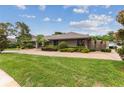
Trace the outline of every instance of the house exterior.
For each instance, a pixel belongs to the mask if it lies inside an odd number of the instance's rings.
[[[65,41],[69,47],[84,46],[87,48],[91,49],[95,49],[100,50],[98,49],[106,48],[107,44],[106,42],[102,41],[101,40],[97,41],[92,40],[91,36],[90,36],[87,34],[81,34],[73,32],[68,32],[70,33],[66,33],[57,35],[45,36],[45,39],[48,41],[49,45],[58,45],[60,42]]]
[[[65,33],[56,35],[45,36],[44,38],[48,41],[46,42],[50,45],[54,45],[57,46],[60,42],[65,41],[69,47],[70,47],[85,46],[86,48],[99,50],[101,49],[108,48],[109,44],[109,41],[105,41],[97,40],[96,41],[91,38],[92,37],[87,34],[83,34],[72,32],[67,32],[69,33]],[[32,35],[32,39],[31,41],[33,44],[35,48],[38,48],[39,47],[37,42],[36,41],[36,36]],[[10,41],[16,41],[15,37],[14,39],[9,38]]]

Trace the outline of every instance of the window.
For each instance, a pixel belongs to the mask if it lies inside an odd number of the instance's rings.
[[[58,45],[58,40],[54,40],[53,43],[54,45]]]
[[[85,44],[84,45],[85,41],[83,40],[77,40],[77,46],[84,46]]]

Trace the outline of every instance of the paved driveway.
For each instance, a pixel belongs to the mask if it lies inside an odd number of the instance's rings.
[[[97,52],[83,53],[79,53],[73,52],[75,53],[61,52],[54,52],[46,51],[42,51],[39,49],[26,49],[24,50],[12,51],[15,52],[27,54],[43,55],[48,56],[52,56],[67,57],[72,57],[85,58],[89,58],[102,59],[117,60],[121,60],[120,56],[119,56],[113,49],[111,53],[106,53],[98,51]]]

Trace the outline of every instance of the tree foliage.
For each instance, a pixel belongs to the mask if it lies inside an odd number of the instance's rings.
[[[44,36],[42,35],[38,35],[36,36],[36,40],[39,44],[43,44],[42,43],[44,40]]]
[[[25,47],[25,42],[30,42],[32,38],[32,36],[31,36],[29,27],[23,22],[16,22],[16,26],[17,34],[16,35],[17,41],[20,47],[23,48]]]
[[[37,35],[36,38],[36,42],[39,44],[37,45],[41,45],[44,46],[46,41],[44,37],[44,35]]]
[[[14,34],[16,31],[14,28],[14,26],[10,23],[0,23],[0,54],[1,52],[2,51],[7,47],[8,43],[7,37]]]
[[[114,32],[113,31],[109,31],[111,32],[107,32],[109,33],[105,35],[99,35],[91,37],[95,40],[99,40],[108,41],[113,41],[115,39],[114,36]]]
[[[124,44],[124,29],[119,29],[117,33],[116,34],[116,39],[119,40],[121,40]]]
[[[54,35],[64,34],[63,33],[63,32],[55,32]]]
[[[124,10],[123,10],[119,12],[116,18],[117,22],[118,22],[124,26]]]
[[[115,35],[117,40],[121,40],[124,45],[124,28],[121,29],[119,29],[117,33]],[[123,10],[119,12],[116,19],[117,19],[118,22],[124,26],[124,10]]]
[[[0,54],[7,46],[7,36],[5,34],[5,30],[1,29],[0,30]]]

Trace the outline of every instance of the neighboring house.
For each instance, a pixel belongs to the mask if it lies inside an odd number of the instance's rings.
[[[87,34],[81,34],[73,32],[68,32],[70,33],[66,33],[57,35],[45,36],[45,39],[49,41],[47,42],[52,45],[57,45],[61,42],[64,41],[69,45],[67,46],[73,47],[80,46],[84,46],[91,49],[95,49],[100,50],[98,49],[106,48],[106,47],[108,43],[107,43],[104,41],[99,40],[97,41],[92,40],[91,36],[90,36]]]

